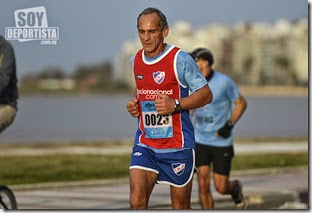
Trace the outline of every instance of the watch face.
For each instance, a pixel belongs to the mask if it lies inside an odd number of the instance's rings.
[[[181,110],[181,106],[178,100],[176,98],[175,101],[175,111],[180,111]]]

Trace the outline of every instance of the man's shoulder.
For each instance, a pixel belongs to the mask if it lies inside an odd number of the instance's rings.
[[[130,58],[130,64],[132,65],[134,61],[137,54],[141,51],[143,50],[141,49],[139,50],[133,54]]]
[[[180,50],[178,54],[177,59],[177,60],[181,61],[179,62],[193,60],[191,56],[185,51],[181,49]]]
[[[231,77],[219,71],[216,71],[214,70],[216,77],[217,77],[222,80],[227,81],[233,81]]]
[[[236,86],[237,88],[237,85],[233,79],[229,76],[223,73],[216,71],[215,70],[215,74],[217,81],[218,82],[228,86],[233,85],[231,86]]]
[[[190,55],[185,51],[182,49],[178,47],[177,47],[179,50],[179,55],[180,57],[184,57],[184,58]]]

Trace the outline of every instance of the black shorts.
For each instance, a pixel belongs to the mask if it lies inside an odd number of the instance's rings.
[[[234,156],[234,151],[233,146],[227,147],[215,147],[196,143],[195,157],[195,161],[196,167],[199,167],[203,165],[209,165],[207,166],[213,165],[213,172],[216,173],[227,176],[229,176],[230,172],[232,159]]]

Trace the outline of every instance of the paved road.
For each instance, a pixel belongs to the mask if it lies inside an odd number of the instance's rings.
[[[120,179],[118,180],[110,180],[82,182],[59,184],[27,185],[29,187],[13,187],[18,203],[20,209],[129,209],[129,190],[128,179]],[[241,179],[244,186],[244,191],[249,200],[249,209],[259,209],[276,208],[284,204],[288,201],[299,201],[298,192],[308,192],[308,172],[306,166],[301,168],[286,170],[257,170],[240,173],[234,173],[232,177]],[[156,185],[150,199],[150,208],[155,209],[170,209],[169,185]],[[235,209],[229,195],[222,196],[213,191],[213,194],[216,200],[216,208],[223,209]],[[196,182],[194,181],[192,196],[193,209],[199,209],[198,198],[198,188]],[[295,208],[307,208],[306,205],[298,206]]]

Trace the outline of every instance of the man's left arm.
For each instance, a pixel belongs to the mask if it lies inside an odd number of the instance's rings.
[[[232,115],[229,121],[233,124],[235,124],[241,117],[245,111],[247,107],[247,102],[245,98],[241,95],[234,103],[235,105],[233,110]]]
[[[179,78],[182,83],[187,86],[192,93],[189,96],[179,99],[180,104],[182,109],[189,110],[201,107],[207,104],[211,103],[212,99],[213,99],[213,95],[208,84],[206,79],[202,74],[194,60],[188,53],[182,51],[179,55],[181,60],[180,61],[180,66],[179,67],[182,72],[178,72],[182,75]]]
[[[240,95],[238,99],[236,99],[234,103],[235,105],[230,118],[225,124],[224,126],[220,128],[217,132],[217,136],[221,136],[225,138],[227,138],[229,137],[233,127],[241,117],[245,111],[247,107],[247,102],[245,98],[241,95]]]
[[[181,51],[178,56],[177,65],[179,72],[178,71],[179,80],[184,88],[188,87],[190,91],[195,91],[191,95],[179,99],[180,105],[183,110],[188,110],[197,108],[205,105],[211,103],[213,96],[205,78],[199,70],[195,62],[190,55],[185,52]],[[156,109],[159,114],[172,114],[175,110],[175,100],[168,96],[157,93],[160,98],[155,101],[156,105]]]
[[[205,105],[211,102],[212,100],[212,93],[208,85],[208,84],[203,87],[197,90],[192,94],[189,96],[179,99],[181,110],[188,110],[197,108]],[[169,114],[173,113],[175,110],[175,100],[166,95],[158,93],[157,94],[160,98],[155,100],[155,104],[157,112],[162,115]]]

